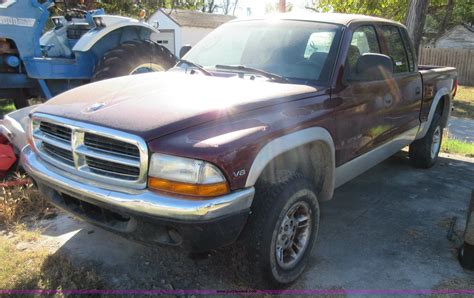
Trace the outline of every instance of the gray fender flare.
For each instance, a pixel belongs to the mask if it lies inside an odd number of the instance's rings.
[[[420,139],[424,137],[426,134],[431,124],[438,105],[440,101],[444,96],[448,96],[450,100],[449,104],[448,119],[451,112],[452,101],[450,96],[450,92],[448,88],[444,87],[440,89],[439,89],[435,95],[429,111],[428,118],[426,122],[421,122],[420,127],[416,136],[416,139]]]
[[[330,134],[326,129],[319,127],[311,127],[276,138],[265,145],[259,152],[253,162],[248,174],[245,187],[250,187],[254,186],[266,166],[276,157],[286,152],[301,146],[319,141],[324,143],[330,150],[330,155],[329,166],[325,169],[331,173],[329,173],[329,179],[326,179],[320,194],[320,200],[327,200],[331,198],[334,192],[335,178],[335,151],[333,139]]]

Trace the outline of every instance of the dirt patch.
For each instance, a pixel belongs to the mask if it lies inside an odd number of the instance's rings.
[[[468,276],[466,277],[460,278],[456,278],[444,280],[438,284],[432,289],[434,290],[460,290],[460,294],[463,290],[470,290],[474,289],[474,273],[466,271],[465,271]],[[464,295],[456,295],[456,297],[472,297],[472,294],[466,294]],[[432,297],[446,297],[445,293],[438,295],[432,295]]]

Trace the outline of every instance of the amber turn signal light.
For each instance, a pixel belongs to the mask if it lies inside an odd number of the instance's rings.
[[[185,183],[166,180],[153,177],[148,177],[148,187],[155,190],[173,193],[182,195],[200,197],[214,197],[222,195],[229,193],[229,187],[227,183],[223,182],[212,184],[191,184]]]

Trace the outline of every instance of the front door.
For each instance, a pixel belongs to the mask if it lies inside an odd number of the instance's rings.
[[[337,126],[336,154],[337,166],[365,153],[382,144],[390,139],[392,127],[391,116],[391,110],[397,95],[396,84],[392,79],[372,81],[361,81],[355,70],[357,61],[360,56],[366,53],[381,53],[380,46],[374,25],[362,25],[354,30],[344,69],[345,73],[346,88],[336,95],[343,103],[336,108],[336,128]]]

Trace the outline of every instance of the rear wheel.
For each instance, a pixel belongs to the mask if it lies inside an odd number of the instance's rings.
[[[92,81],[97,81],[122,76],[144,73],[150,72],[165,71],[169,69],[175,65],[177,61],[175,56],[166,48],[156,43],[149,40],[141,41],[128,41],[109,51],[103,57],[96,66],[93,74]]]
[[[437,112],[434,116],[432,122],[428,131],[425,136],[421,139],[417,140],[410,145],[409,150],[409,156],[415,166],[421,168],[430,168],[436,163],[441,146],[443,135],[443,128],[441,125],[441,115]]]

